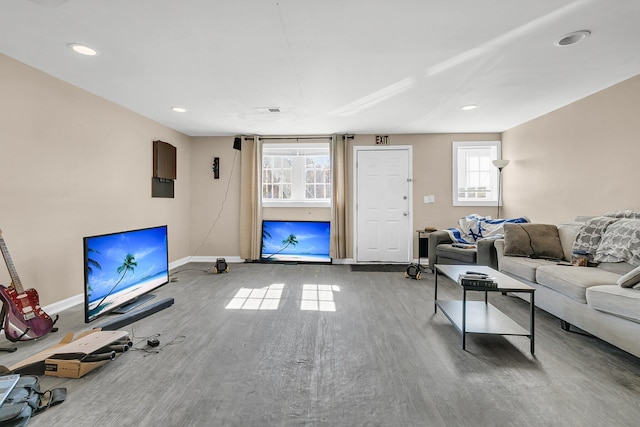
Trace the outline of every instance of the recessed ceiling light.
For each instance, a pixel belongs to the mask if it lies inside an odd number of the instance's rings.
[[[462,110],[467,111],[473,110],[479,107],[478,106],[478,105],[473,104],[469,104],[461,107]]]
[[[77,53],[80,54],[87,56],[93,56],[97,55],[97,51],[85,45],[80,44],[76,43],[72,43],[67,46]]]
[[[564,36],[555,43],[557,46],[561,47],[573,45],[578,43],[590,36],[591,32],[587,30],[581,30],[579,31],[575,31]]]
[[[183,107],[175,106],[171,108],[174,112],[183,113],[187,111],[187,109]]]
[[[278,113],[282,112],[280,108],[281,107],[255,107],[252,109],[256,112],[261,113]]]

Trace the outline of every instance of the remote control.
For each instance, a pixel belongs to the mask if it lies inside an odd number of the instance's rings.
[[[471,271],[467,271],[466,274],[470,274],[482,276],[488,276],[488,274],[484,273]]]

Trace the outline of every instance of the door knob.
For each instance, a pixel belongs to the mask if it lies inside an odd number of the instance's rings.
[[[408,216],[408,212],[404,211],[406,212],[403,212],[403,216]]]

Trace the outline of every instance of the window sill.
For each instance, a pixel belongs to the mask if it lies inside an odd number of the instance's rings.
[[[496,207],[498,202],[494,201],[454,201],[452,206],[467,206],[488,207]]]
[[[327,201],[263,201],[261,206],[268,208],[274,207],[281,208],[331,208],[331,202]]]

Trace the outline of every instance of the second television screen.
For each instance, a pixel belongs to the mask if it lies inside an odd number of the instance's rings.
[[[282,221],[264,220],[262,227],[262,238],[261,261],[311,262],[323,262],[332,263],[329,253],[330,235],[330,223],[326,221]]]

